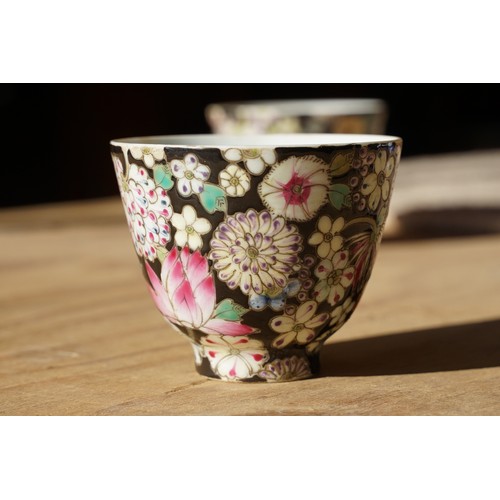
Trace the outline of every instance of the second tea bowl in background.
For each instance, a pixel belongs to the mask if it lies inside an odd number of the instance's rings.
[[[387,105],[382,99],[356,99],[315,99],[235,102],[223,103],[215,103],[208,105],[205,111],[206,119],[214,133],[223,134],[296,133],[345,133],[368,134],[384,134],[387,117]]]

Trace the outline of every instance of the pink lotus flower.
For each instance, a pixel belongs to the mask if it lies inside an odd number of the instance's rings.
[[[216,307],[216,293],[213,275],[209,272],[207,259],[201,255],[200,250],[190,254],[188,247],[184,247],[180,252],[175,246],[167,255],[162,265],[161,274],[161,281],[146,261],[146,268],[151,285],[149,289],[153,299],[162,314],[173,323],[199,330],[208,334],[220,334],[232,336],[246,335],[255,332],[253,328],[242,324],[238,321],[223,319],[214,314]]]

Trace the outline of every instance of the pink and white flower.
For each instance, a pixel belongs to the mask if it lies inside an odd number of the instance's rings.
[[[149,289],[153,299],[161,313],[172,323],[199,330],[208,334],[223,334],[229,336],[238,336],[254,333],[254,329],[237,321],[222,319],[214,314],[216,307],[216,294],[213,274],[209,272],[208,261],[198,250],[191,254],[186,246],[180,252],[175,246],[167,255],[162,265],[161,274],[161,281],[146,261],[146,269],[151,285]]]
[[[172,205],[166,191],[160,186],[155,185],[154,180],[150,178],[145,168],[130,164],[127,181],[119,182],[121,189],[121,193],[124,203],[125,211],[137,254],[151,261],[157,258],[159,249],[164,247],[171,239],[169,221],[173,213]],[[115,162],[115,168],[120,167]]]
[[[293,380],[299,380],[307,378],[311,376],[311,370],[308,362],[305,358],[297,356],[293,356],[289,358],[277,359],[265,365],[263,370],[259,373],[259,377],[267,380],[267,382],[281,382]]]
[[[330,183],[328,165],[320,159],[314,156],[294,157],[287,159],[275,165],[259,185],[258,190],[263,203],[272,213],[296,221],[306,221],[312,219],[317,212],[327,200]]]
[[[170,162],[172,173],[177,179],[176,187],[179,194],[184,197],[188,197],[192,194],[200,194],[204,189],[204,183],[208,180],[210,173],[209,167],[200,163],[196,155],[189,153],[181,160],[175,159]]]
[[[302,249],[302,238],[295,225],[287,224],[283,217],[272,217],[268,211],[256,212],[253,208],[244,213],[240,212],[228,217],[218,226],[210,243],[212,248],[208,257],[214,262],[214,268],[217,272],[220,280],[226,282],[229,288],[234,289],[238,287],[246,295],[263,294],[265,290],[279,288],[283,289],[287,284],[289,275],[294,271],[296,266],[300,267],[299,254]]]
[[[209,361],[213,372],[225,380],[240,380],[250,378],[258,373],[269,358],[268,352],[261,341],[244,337],[237,337],[214,335],[210,335],[201,339],[201,343],[203,347],[205,356]]]
[[[355,269],[351,266],[348,267],[349,257],[347,250],[342,250],[335,253],[331,260],[327,259],[321,260],[315,270],[315,274],[318,280],[313,292],[313,296],[319,303],[327,299],[329,304],[334,305],[340,302],[344,297],[346,289],[353,283]]]
[[[300,344],[306,344],[313,340],[317,334],[317,330],[330,318],[328,313],[315,314],[318,306],[316,301],[310,300],[301,304],[293,315],[283,315],[274,317],[269,323],[272,329],[280,335],[273,341],[273,347],[279,348],[283,348],[294,342]]]

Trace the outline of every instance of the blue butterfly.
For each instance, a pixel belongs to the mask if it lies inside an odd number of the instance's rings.
[[[267,290],[267,293],[260,295],[252,295],[249,299],[249,306],[254,310],[260,311],[264,309],[268,306],[275,311],[283,310],[287,298],[294,296],[298,293],[301,287],[301,283],[297,280],[292,280],[286,285],[284,289],[272,290]]]

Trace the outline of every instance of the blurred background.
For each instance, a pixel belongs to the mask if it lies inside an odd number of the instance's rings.
[[[278,99],[335,98],[381,98],[387,103],[389,111],[386,133],[404,137],[403,157],[408,159],[439,154],[468,151],[489,150],[500,147],[500,85],[322,84],[155,84],[69,85],[63,84],[14,85],[0,86],[0,113],[3,123],[5,152],[0,206],[13,206],[108,196],[119,194],[109,154],[109,139],[131,136],[210,132],[203,109],[212,102]],[[19,184],[19,172],[29,182]]]

